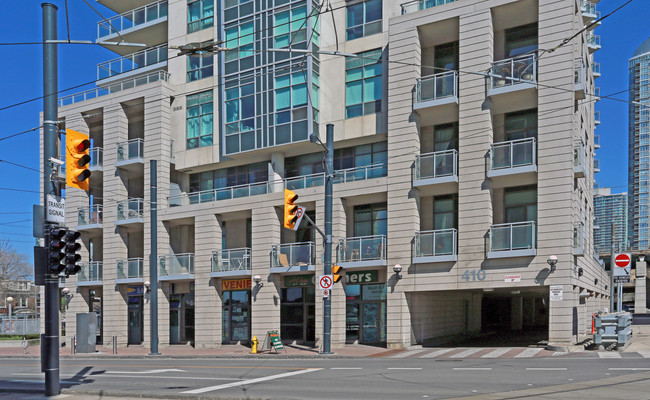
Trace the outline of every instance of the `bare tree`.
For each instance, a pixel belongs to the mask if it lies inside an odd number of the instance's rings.
[[[26,255],[20,253],[6,240],[0,240],[0,294],[0,298],[4,298],[4,294],[11,289],[15,282],[28,280],[32,272],[32,267],[28,260]]]

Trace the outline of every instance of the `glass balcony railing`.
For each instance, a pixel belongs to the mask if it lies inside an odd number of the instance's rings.
[[[333,183],[344,183],[383,177],[387,176],[387,163],[378,163],[371,165],[339,170],[335,171]]]
[[[214,251],[212,257],[212,272],[248,271],[251,270],[251,248],[239,248],[237,249],[230,249]]]
[[[414,0],[401,4],[401,13],[402,15],[426,9],[445,4],[453,2],[457,0]]]
[[[573,163],[574,167],[582,167],[584,166],[585,154],[584,146],[580,143],[576,143],[574,150]]]
[[[100,87],[91,89],[81,92],[61,97],[58,100],[58,106],[60,107],[96,98],[150,83],[169,80],[169,74],[165,71],[158,71],[149,74],[128,79],[113,83],[104,87]]]
[[[138,69],[144,67],[167,61],[168,54],[167,43],[140,51],[139,51],[129,55],[100,63],[97,67],[97,79],[99,80],[108,78]]]
[[[601,75],[600,63],[594,62],[592,64],[592,68],[593,76],[596,77],[600,77]]]
[[[535,222],[530,221],[525,222],[509,223],[492,225],[490,228],[490,252],[509,251],[531,249],[535,249],[536,241],[536,235]]]
[[[315,247],[313,242],[301,242],[299,243],[292,243],[276,245],[273,245],[272,250],[272,268],[277,268],[314,265],[315,263]]]
[[[175,275],[194,274],[194,253],[181,253],[179,254],[172,254],[159,257],[159,276],[163,277],[166,276]]]
[[[586,78],[584,62],[581,58],[579,58],[575,60],[574,69],[574,84],[580,84],[584,85],[586,81]],[[584,91],[584,86],[583,89]]]
[[[601,13],[597,9],[596,4],[586,0],[580,0],[580,5],[583,15],[591,17],[593,19],[600,19]]]
[[[285,188],[291,190],[303,189],[312,187],[323,186],[325,179],[325,175],[322,173],[318,173],[316,174],[307,175],[301,176],[288,178],[284,178]]]
[[[81,282],[103,281],[103,263],[100,261],[96,261],[94,262],[80,263],[81,268],[77,275],[77,281]]]
[[[594,114],[594,122],[596,125],[600,124],[601,120],[600,119],[600,111],[595,111]]]
[[[338,261],[342,263],[351,262],[367,261],[382,260],[386,259],[386,235],[375,235],[373,236],[369,236],[345,238],[339,240],[339,257]]]
[[[269,193],[271,192],[270,187],[268,182],[260,182],[251,184],[228,187],[202,191],[187,194],[189,204],[194,204],[240,198]]]
[[[117,279],[136,279],[144,277],[144,258],[129,258],[125,259],[117,260],[116,264],[117,274]]]
[[[82,207],[78,208],[78,219],[77,226],[89,225],[93,225],[102,224],[103,218],[103,205],[89,205],[91,206]]]
[[[599,163],[599,159],[594,158],[593,163],[593,168],[595,173],[600,172]]]
[[[457,97],[458,91],[458,73],[455,71],[449,71],[423,77],[416,79],[416,103],[442,99],[452,97]]]
[[[587,45],[593,48],[599,48],[601,47],[600,36],[595,34],[589,33],[587,33],[586,37]]]
[[[580,248],[584,248],[584,225],[582,222],[578,222],[573,224],[573,248],[577,249]]]
[[[457,162],[458,156],[457,151],[452,149],[452,150],[441,151],[416,155],[414,170],[416,180],[457,176]]]
[[[595,149],[599,149],[601,147],[600,144],[600,136],[598,135],[594,135],[594,147]]]
[[[528,138],[491,144],[490,155],[490,170],[498,170],[532,165],[536,165],[536,142],[535,138]]]
[[[494,89],[516,85],[520,83],[530,83],[535,84],[537,81],[537,69],[536,54],[528,54],[524,55],[502,60],[492,63],[490,71],[490,88]]]
[[[133,199],[124,200],[117,202],[117,220],[120,221],[124,220],[133,219],[144,218],[144,199],[140,198],[131,198]]]
[[[457,255],[457,230],[452,228],[453,229],[448,229],[425,231],[415,232],[415,257],[428,257]]]
[[[143,158],[143,153],[144,141],[140,138],[135,138],[137,139],[132,139],[125,142],[119,142],[117,145],[117,161],[124,161],[139,158]]]
[[[96,167],[99,168],[103,166],[103,149],[100,147],[94,147],[89,150],[91,159],[89,165],[90,168]]]
[[[113,34],[117,32],[121,32],[167,16],[168,9],[167,0],[162,0],[123,13],[102,21],[98,22],[97,38],[100,39]]]

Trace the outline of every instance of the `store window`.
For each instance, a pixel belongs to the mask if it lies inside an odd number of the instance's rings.
[[[374,34],[381,33],[382,29],[382,0],[368,0],[351,5],[347,7],[346,30],[346,40],[351,40]]]
[[[189,149],[213,145],[213,91],[208,91],[188,96],[186,100],[186,148]]]
[[[381,59],[382,55],[381,49],[377,49],[371,51],[360,53],[358,57],[346,57],[346,118],[351,118],[374,113],[380,112],[382,105],[382,63]]]
[[[187,55],[187,82],[190,82],[202,79],[213,75],[213,54],[201,55]]]
[[[187,18],[188,24],[187,28],[188,34],[214,26],[214,0],[188,0],[187,6],[188,10]]]
[[[346,273],[345,293],[346,297],[346,343],[361,343],[376,344],[385,343],[386,339],[386,284],[378,279],[379,271],[351,271]]]

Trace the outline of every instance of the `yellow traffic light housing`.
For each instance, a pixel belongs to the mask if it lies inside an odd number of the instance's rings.
[[[335,283],[339,282],[342,278],[343,267],[336,265],[332,265],[331,269],[333,277],[333,282]]]
[[[90,145],[89,136],[85,134],[68,129],[66,131],[66,182],[68,186],[74,187],[85,190],[89,190],[89,178],[91,173],[88,169],[90,161],[89,149]]]
[[[285,189],[284,212],[284,222],[283,226],[288,229],[294,229],[298,217],[297,212],[299,207],[294,203],[298,198],[297,194],[291,190]]]

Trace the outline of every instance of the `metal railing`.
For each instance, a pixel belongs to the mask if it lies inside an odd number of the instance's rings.
[[[583,248],[584,246],[584,223],[580,222],[578,222],[573,224],[573,248]]]
[[[416,81],[416,102],[421,102],[459,96],[458,95],[458,75],[457,71],[448,71],[415,79]]]
[[[103,224],[103,205],[99,204],[97,205],[92,205],[78,208],[78,218],[77,225],[86,225]]]
[[[440,256],[457,255],[457,231],[454,227],[450,229],[424,231],[415,232],[415,257],[425,257]]]
[[[592,70],[594,77],[599,77],[601,74],[600,64],[597,62],[592,62]]]
[[[536,165],[536,138],[526,138],[511,141],[496,143],[490,145],[490,169],[495,170],[504,169],[530,165]]]
[[[135,279],[144,277],[144,258],[129,258],[125,259],[117,260],[116,264],[117,274],[117,279]]]
[[[117,143],[117,161],[123,161],[132,159],[137,158],[143,158],[143,154],[144,142],[142,138],[135,138],[137,139],[132,139],[125,142],[121,142]]]
[[[600,87],[594,87],[594,96],[596,101],[599,101],[601,99],[600,96]]]
[[[584,166],[585,152],[585,151],[584,147],[582,143],[576,143],[573,150],[573,164],[575,167]]]
[[[510,86],[522,83],[537,83],[537,69],[536,54],[528,54],[498,61],[493,63],[490,70],[490,85],[491,89]]]
[[[596,16],[595,19],[600,19],[601,13],[597,9],[596,4],[595,4],[590,1],[584,0],[580,0],[580,7],[583,14],[594,15]]]
[[[599,163],[599,159],[594,158],[593,162],[593,166],[594,172],[600,172]]]
[[[94,147],[90,149],[89,150],[91,159],[90,160],[89,167],[102,167],[103,165],[103,149],[100,147]]]
[[[58,105],[59,107],[76,103],[96,98],[113,93],[158,81],[169,81],[169,74],[165,71],[158,71],[148,74],[128,79],[113,83],[104,87],[100,87],[61,97],[58,100]]]
[[[316,174],[306,175],[302,176],[286,178],[284,180],[284,186],[286,189],[293,190],[301,189],[320,186],[324,186],[325,176],[323,173],[318,173]]]
[[[375,235],[369,236],[344,238],[339,240],[339,262],[353,262],[379,260],[385,260],[386,256],[386,235]]]
[[[167,61],[168,54],[167,43],[165,43],[160,45],[136,52],[126,56],[99,63],[97,66],[97,79],[99,80],[104,79],[138,69],[147,66]]]
[[[129,29],[167,16],[168,7],[167,6],[167,0],[162,0],[137,8],[98,22],[97,34],[98,40],[109,35]]]
[[[519,250],[526,249],[535,249],[536,243],[536,230],[534,221],[490,225],[490,252]]]
[[[458,172],[457,165],[458,155],[457,150],[453,149],[451,150],[441,151],[416,155],[414,170],[416,180],[422,179],[446,177],[449,176],[456,176]]]
[[[40,334],[40,318],[19,318],[15,316],[10,317],[4,316],[0,318],[0,334],[7,335],[23,335]]]
[[[213,251],[212,256],[212,272],[243,271],[251,271],[251,248],[238,248],[236,249],[228,249]]]
[[[596,124],[600,124],[600,111],[595,111],[594,114],[594,123]]]
[[[313,242],[300,242],[298,243],[291,243],[276,245],[272,245],[272,267],[275,268],[300,266],[315,265],[315,247]]]
[[[194,253],[181,253],[179,254],[172,254],[159,257],[159,275],[164,276],[186,274],[194,274]]]
[[[117,204],[117,220],[126,220],[136,218],[144,218],[144,199],[140,198],[131,198],[131,199],[119,201]]]
[[[575,59],[574,68],[574,84],[582,84],[584,85],[586,81],[585,66],[584,62],[581,58],[577,58]]]
[[[440,5],[454,2],[455,0],[414,0],[401,4],[401,13],[402,15],[434,7]]]
[[[600,136],[598,135],[594,135],[594,148],[596,149],[600,148]]]
[[[600,36],[592,33],[587,33],[586,36],[586,40],[588,45],[594,47],[600,48],[601,47]]]
[[[100,261],[90,262],[80,263],[81,268],[77,275],[77,280],[80,282],[99,281],[103,281],[103,263]]]
[[[343,183],[364,180],[375,178],[384,177],[387,175],[387,163],[378,163],[370,165],[346,169],[336,170],[334,176],[333,183]]]

